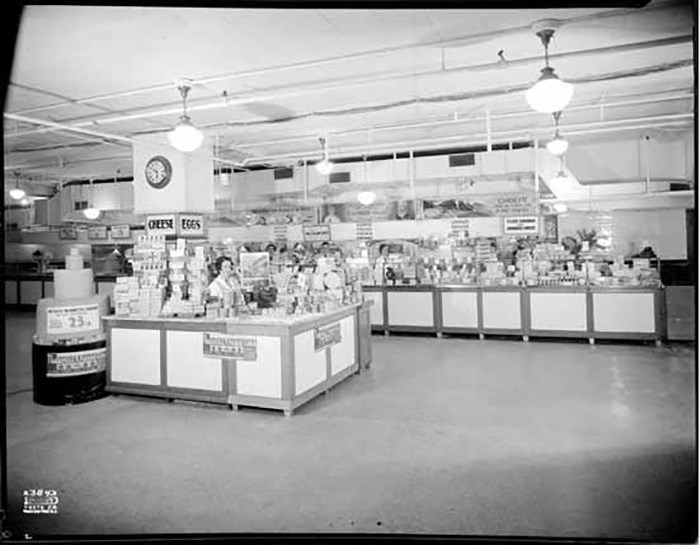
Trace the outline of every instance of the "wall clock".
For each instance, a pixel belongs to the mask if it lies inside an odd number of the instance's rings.
[[[147,183],[152,187],[156,189],[161,189],[167,186],[171,180],[172,174],[172,166],[169,160],[162,156],[155,156],[148,161],[145,168],[145,175]]]

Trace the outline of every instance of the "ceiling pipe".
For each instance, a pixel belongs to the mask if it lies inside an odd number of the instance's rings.
[[[485,32],[466,37],[461,37],[415,44],[407,44],[346,55],[283,65],[196,79],[192,79],[192,85],[200,85],[261,75],[266,75],[270,73],[309,68],[385,55],[391,53],[434,46],[459,46],[467,41],[472,42],[479,40],[484,40],[506,35],[532,31],[529,24],[502,30]],[[78,99],[69,100],[24,110],[16,113],[23,114],[68,106],[84,104],[117,98],[121,98],[171,89],[173,83],[163,83],[142,88]],[[624,8],[616,10],[579,16],[557,20],[560,25],[572,24],[591,21],[635,13],[639,13],[639,9]],[[658,9],[667,9],[668,5],[660,3],[644,8],[645,12]]]
[[[479,109],[466,114],[456,115],[447,120],[441,119],[427,122],[390,125],[372,127],[373,132],[379,132],[446,125],[450,125],[474,122],[473,113]],[[639,105],[678,100],[689,100],[694,98],[692,90],[659,97],[617,101],[606,105],[609,108],[621,106]],[[311,140],[317,141],[317,134],[297,137],[250,143],[243,143],[230,146],[230,149],[242,149]],[[491,114],[491,119],[504,119],[522,117],[533,117],[539,115],[528,108],[501,114]],[[346,130],[329,133],[335,139],[345,136],[364,133],[368,128]],[[599,108],[599,104],[593,103],[577,106],[567,107],[567,113]]]
[[[56,129],[74,132],[98,137],[104,139],[112,140],[131,143],[132,139],[126,137],[108,134],[89,129],[85,129],[74,125],[69,125],[46,120],[43,120],[10,113],[3,113],[4,117],[11,120],[38,125],[42,125]]]
[[[211,102],[198,104],[191,100],[187,107],[191,111],[199,111],[216,109],[262,101],[271,101],[313,93],[364,85],[372,85],[378,82],[404,78],[423,77],[434,75],[454,74],[463,72],[501,69],[497,61],[475,65],[467,65],[444,70],[442,68],[419,72],[413,71],[360,78],[349,78],[324,85],[318,82],[306,83],[307,87],[299,87],[283,92],[272,92],[253,95],[246,97],[222,99],[218,97]],[[550,57],[555,60],[589,55],[606,54],[630,50],[636,51],[648,48],[690,42],[693,36],[685,35],[671,38],[584,50],[558,54]],[[124,114],[108,117],[93,116],[87,121],[75,123],[71,126],[79,127],[91,125],[95,123],[107,124],[155,117],[176,115],[180,113],[180,108],[171,107],[149,111],[153,107],[149,107],[140,113]],[[531,64],[541,62],[541,55],[509,61],[509,66]],[[51,131],[48,129],[40,129],[31,131],[16,132],[6,136],[8,138]]]
[[[614,121],[567,125],[560,127],[569,135],[577,135],[604,132],[611,130],[617,131],[635,129],[653,128],[676,124],[693,119],[694,113],[672,114],[665,116],[656,116],[644,118],[636,118]],[[399,142],[392,142],[373,146],[374,151],[390,149],[416,147],[423,143],[429,144],[434,143],[446,143],[458,141],[466,146],[468,143],[483,144],[483,138],[467,140],[461,135]],[[314,155],[314,151],[308,151],[244,159],[244,165],[285,158],[301,158]],[[517,130],[515,131],[504,131],[492,134],[492,139],[495,134],[505,143],[513,139],[520,139],[528,136],[532,132],[525,130]],[[340,158],[358,154],[366,153],[366,147],[355,147],[336,152],[336,157]],[[552,131],[549,127],[534,130],[542,134]],[[623,125],[627,123],[643,123],[629,127]],[[475,137],[485,137],[485,133],[478,133]]]

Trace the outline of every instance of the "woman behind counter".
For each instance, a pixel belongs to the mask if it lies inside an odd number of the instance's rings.
[[[224,301],[225,306],[232,306],[233,300],[234,292],[241,292],[240,286],[234,275],[234,265],[232,259],[226,256],[221,256],[216,259],[215,265],[217,276],[209,285],[209,295]]]

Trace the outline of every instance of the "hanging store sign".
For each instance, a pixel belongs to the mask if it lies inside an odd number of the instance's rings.
[[[314,345],[315,351],[320,351],[331,346],[342,342],[342,337],[340,323],[336,323],[326,327],[314,329]]]
[[[130,239],[130,225],[115,225],[110,228],[110,235],[112,239]]]
[[[99,319],[99,312],[98,303],[92,304],[61,307],[47,308],[47,334],[73,334],[97,330],[100,324]]]
[[[331,229],[330,225],[312,225],[308,226],[303,226],[303,237],[304,241],[309,242],[316,242],[331,241]]]
[[[374,239],[374,234],[373,227],[372,223],[356,223],[356,240],[363,240],[370,241]]]
[[[510,217],[504,218],[504,234],[537,234],[539,231],[539,224],[537,216],[525,216],[521,217]]]
[[[213,333],[205,332],[203,335],[203,356],[207,357],[236,359],[246,361],[257,361],[257,339],[254,337],[243,337],[220,333]]]
[[[61,227],[59,231],[59,240],[77,240],[78,236],[77,231],[74,227]]]
[[[47,353],[47,366],[46,377],[64,377],[85,375],[104,371],[106,368],[106,348],[101,348],[97,349],[76,352]]]
[[[159,215],[147,216],[145,228],[149,234],[158,235],[175,235],[177,232],[176,214],[168,214],[166,215]]]
[[[204,237],[204,216],[195,214],[180,214],[178,218],[178,225],[177,232],[178,236],[187,237]]]
[[[94,227],[88,227],[88,239],[93,240],[107,240],[107,226],[96,226]]]

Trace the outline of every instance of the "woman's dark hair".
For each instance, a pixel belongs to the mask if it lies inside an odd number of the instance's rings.
[[[226,261],[230,262],[233,267],[233,261],[230,257],[226,256],[221,256],[217,258],[215,262],[215,266],[216,274],[220,274],[222,266],[225,261]]]
[[[278,250],[277,249],[276,245],[272,243],[270,243],[265,247],[265,251],[267,251],[271,249],[274,251]]]
[[[389,245],[385,244],[381,244],[378,249],[380,254],[381,254],[384,248],[385,248],[389,249]]]

